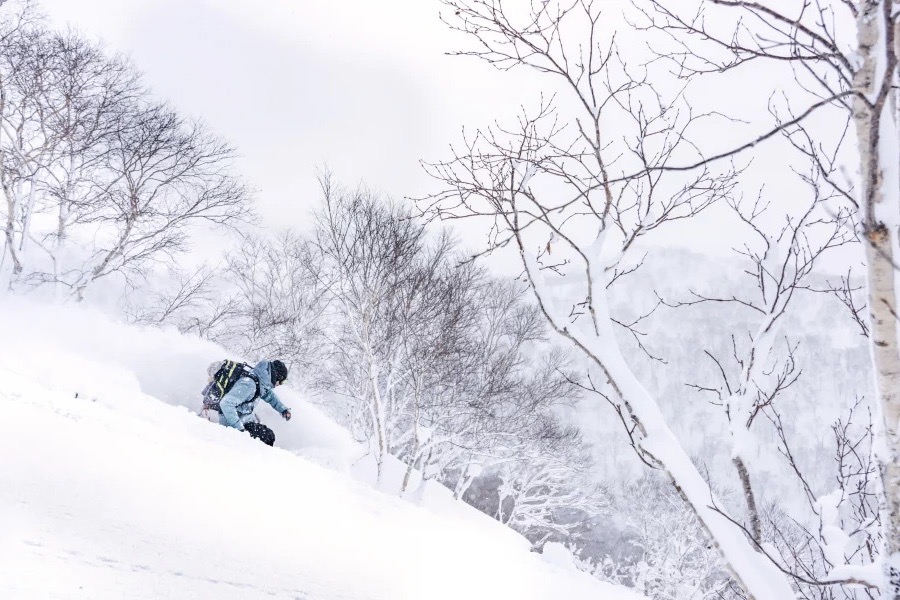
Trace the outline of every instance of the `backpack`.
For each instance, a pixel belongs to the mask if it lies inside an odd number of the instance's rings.
[[[203,409],[209,409],[221,412],[219,404],[222,399],[240,378],[247,377],[253,380],[256,384],[256,390],[254,394],[246,403],[256,399],[260,393],[260,385],[258,377],[253,373],[251,368],[248,364],[230,360],[224,360],[212,376],[212,379],[202,391],[203,401]]]

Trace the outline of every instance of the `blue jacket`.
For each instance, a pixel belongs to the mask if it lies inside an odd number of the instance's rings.
[[[248,376],[241,377],[220,401],[220,424],[241,430],[245,429],[243,425],[253,413],[258,400],[261,399],[267,403],[279,413],[283,413],[287,408],[279,400],[273,390],[269,361],[261,361],[253,369],[253,373],[259,378],[259,396],[256,396],[256,382]]]

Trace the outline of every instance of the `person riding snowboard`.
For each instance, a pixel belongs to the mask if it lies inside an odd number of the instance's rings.
[[[274,433],[267,427],[257,421],[253,414],[258,400],[261,399],[268,404],[286,420],[291,418],[290,409],[281,403],[273,389],[284,383],[288,375],[288,371],[284,363],[279,360],[266,361],[262,360],[250,371],[244,371],[218,402],[219,424],[240,430],[249,432],[252,437],[260,439],[269,445],[274,445]],[[209,369],[211,380],[224,364],[224,361],[211,364]]]

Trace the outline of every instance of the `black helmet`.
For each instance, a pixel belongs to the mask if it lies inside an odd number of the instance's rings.
[[[288,374],[288,369],[282,361],[278,360],[273,360],[270,364],[271,383],[276,386],[286,381]]]

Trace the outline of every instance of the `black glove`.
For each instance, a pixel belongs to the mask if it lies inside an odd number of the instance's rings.
[[[283,418],[288,422],[291,418],[291,414],[290,409],[286,409],[281,413]]]

